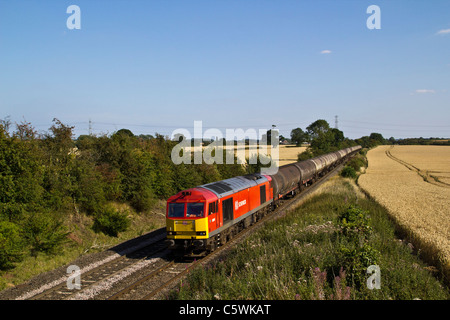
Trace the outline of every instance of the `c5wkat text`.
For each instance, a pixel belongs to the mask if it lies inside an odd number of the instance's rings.
[[[187,303],[186,306],[181,306],[179,312],[180,315],[202,315],[208,318],[215,313],[219,314],[222,313],[225,315],[265,315],[269,314],[269,309],[271,305],[249,304],[225,304],[222,308],[218,308],[202,306],[190,306]]]

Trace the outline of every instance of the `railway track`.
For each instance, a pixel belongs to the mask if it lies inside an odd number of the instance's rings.
[[[47,300],[80,300],[87,299],[106,300],[142,300],[157,299],[163,297],[191,270],[201,264],[205,264],[219,257],[250,234],[262,227],[266,222],[283,216],[307,195],[314,191],[323,183],[338,172],[342,168],[341,164],[310,186],[294,197],[282,201],[281,205],[275,210],[265,215],[261,220],[237,234],[225,244],[206,256],[188,259],[180,259],[171,255],[165,244],[165,235],[161,230],[160,234],[146,244],[142,244],[103,261],[98,264],[82,269],[80,278],[81,284],[81,289],[68,289],[66,280],[67,276],[60,279],[51,285],[44,286],[39,290],[35,290],[19,297],[16,299]]]
[[[82,295],[88,292],[98,292],[101,285],[107,284],[113,278],[119,276],[125,276],[127,272],[141,268],[145,265],[150,258],[157,260],[161,259],[168,254],[165,243],[165,233],[161,231],[155,233],[155,235],[147,239],[136,245],[125,248],[114,254],[109,255],[108,257],[90,264],[81,269],[80,280],[81,290],[71,289],[68,288],[67,281],[69,276],[65,275],[53,281],[21,295],[15,298],[17,300],[58,300],[84,298]]]
[[[184,261],[177,261],[176,259],[169,261],[156,270],[139,279],[107,299],[110,300],[149,300],[169,285],[174,282],[190,270],[196,265],[194,262]]]

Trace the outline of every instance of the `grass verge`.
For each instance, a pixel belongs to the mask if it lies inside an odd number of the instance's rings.
[[[271,222],[237,246],[226,256],[202,268],[195,268],[180,285],[168,295],[168,299],[281,299],[285,300],[370,299],[450,299],[449,289],[436,278],[436,268],[427,265],[414,253],[414,249],[410,243],[396,237],[396,230],[385,209],[380,205],[360,192],[353,180],[335,177],[323,185],[320,190],[284,218]],[[370,265],[379,266],[380,289],[368,289],[366,280],[371,276],[365,272]]]

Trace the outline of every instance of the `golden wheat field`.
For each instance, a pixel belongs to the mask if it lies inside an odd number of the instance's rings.
[[[399,225],[411,235],[424,250],[441,264],[446,273],[450,275],[450,184],[450,147],[444,146],[380,146],[369,151],[367,155],[369,164],[365,174],[360,176],[358,182],[361,187],[389,210]]]
[[[408,164],[413,167],[412,170],[420,170],[419,174],[433,183],[448,184],[450,187],[450,147],[446,146],[427,146],[397,146],[389,150],[390,154],[395,158],[405,161]]]

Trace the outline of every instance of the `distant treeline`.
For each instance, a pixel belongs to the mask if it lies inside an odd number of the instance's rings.
[[[450,145],[450,139],[432,138],[425,138],[419,137],[421,138],[413,138],[399,139],[395,141],[395,144],[404,145]]]
[[[38,134],[30,123],[16,124],[13,129],[10,122],[4,120],[0,121],[0,269],[10,268],[26,254],[36,255],[40,252],[53,253],[67,239],[68,231],[62,221],[73,213],[93,216],[93,229],[114,236],[119,232],[124,231],[129,223],[127,215],[117,211],[110,204],[114,202],[127,203],[138,212],[146,212],[153,206],[157,199],[165,199],[183,189],[260,170],[259,164],[245,167],[239,164],[209,164],[175,165],[171,160],[171,150],[178,142],[169,140],[160,135],[152,136],[135,136],[130,130],[122,129],[109,136],[105,135],[99,136],[83,135],[74,140],[73,128],[55,119],[47,134]]]

